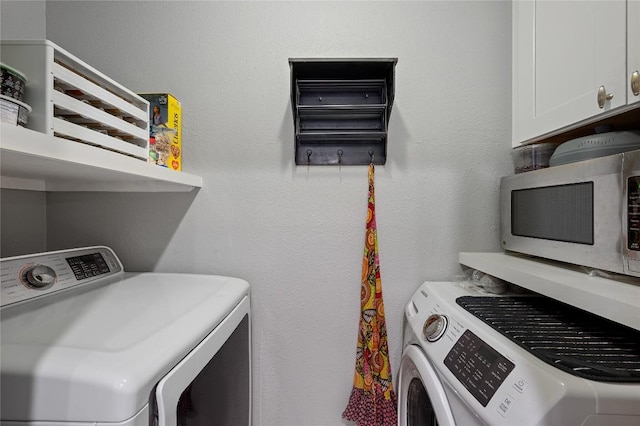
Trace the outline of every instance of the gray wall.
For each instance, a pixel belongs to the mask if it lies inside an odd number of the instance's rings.
[[[0,38],[5,39],[41,39],[46,38],[46,0],[39,1],[33,0],[28,1],[20,0],[16,1],[12,0],[2,0],[0,3]]]
[[[46,193],[9,190],[1,189],[0,194],[0,222],[1,226],[0,245],[0,257],[5,257],[29,253],[40,252],[46,250]],[[0,39],[22,38],[37,39],[46,38],[46,28],[45,1],[13,1],[1,0],[0,5]]]
[[[0,257],[7,257],[30,253],[42,252],[46,250],[46,193],[42,192],[3,189],[0,193],[0,225],[2,230],[0,240]]]
[[[47,247],[51,249],[93,244],[108,244],[121,254],[128,270],[178,271],[234,275],[247,279],[252,284],[254,387],[254,424],[269,426],[296,425],[339,425],[351,389],[355,356],[367,190],[367,167],[296,167],[293,163],[293,140],[288,57],[397,57],[396,98],[390,120],[387,165],[376,167],[377,218],[382,278],[393,368],[396,372],[401,356],[403,308],[410,296],[424,280],[449,280],[459,270],[458,251],[498,251],[498,177],[510,173],[511,2],[502,1],[436,2],[46,2],[47,37],[123,85],[137,91],[169,91],[183,102],[184,171],[203,176],[204,188],[189,194],[48,193],[47,197]]]

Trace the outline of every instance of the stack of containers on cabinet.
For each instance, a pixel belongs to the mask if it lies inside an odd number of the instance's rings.
[[[0,109],[1,113],[0,115],[1,121],[15,125],[26,127],[28,120],[28,116],[31,111],[31,107],[23,102],[26,82],[27,78],[23,73],[9,65],[0,62]]]
[[[29,128],[49,135],[72,140],[96,146],[146,161],[148,156],[149,102],[80,60],[55,44],[47,40],[2,40],[0,53],[3,63],[9,63],[29,75],[28,89],[25,93],[25,102],[33,108],[29,119]]]

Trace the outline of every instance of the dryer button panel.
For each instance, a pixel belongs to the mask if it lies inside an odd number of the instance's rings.
[[[74,274],[76,279],[80,280],[109,273],[110,270],[104,258],[101,253],[97,252],[84,255],[69,257],[65,259]]]
[[[509,374],[514,368],[514,364],[499,353],[469,330],[466,330],[446,356],[444,363],[453,374],[474,397],[485,407]]]
[[[0,287],[1,293],[0,306],[3,307],[36,298],[62,290],[96,281],[103,278],[123,273],[123,266],[111,249],[101,246],[66,250],[0,259]]]

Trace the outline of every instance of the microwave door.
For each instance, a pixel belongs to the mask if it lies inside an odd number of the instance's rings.
[[[578,244],[594,245],[594,181],[588,181],[580,182],[538,187],[522,188],[511,191],[511,233],[516,236]]]

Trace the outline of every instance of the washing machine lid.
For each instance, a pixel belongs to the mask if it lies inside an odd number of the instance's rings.
[[[1,313],[1,342],[0,365],[2,386],[1,403],[1,420],[116,422],[126,421],[144,408],[156,383],[207,335],[248,295],[249,284],[240,279],[219,276],[159,273],[126,273],[78,291],[52,295],[44,299],[3,309]]]

